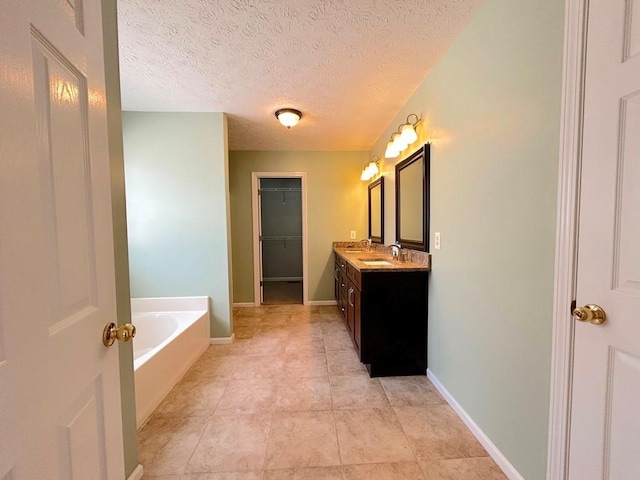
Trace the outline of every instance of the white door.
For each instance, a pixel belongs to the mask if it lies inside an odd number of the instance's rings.
[[[109,171],[100,0],[0,0],[0,480],[102,479],[121,480],[124,474],[117,347],[104,348],[101,337],[103,325],[116,319]]]
[[[569,478],[573,480],[640,480],[640,0],[590,0],[588,15],[588,29],[578,257],[577,305],[597,304],[605,310],[608,320],[604,325],[577,322],[576,329],[570,441]]]

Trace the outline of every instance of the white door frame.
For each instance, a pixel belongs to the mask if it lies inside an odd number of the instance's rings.
[[[252,172],[252,206],[253,228],[253,260],[254,306],[261,306],[260,279],[261,279],[260,262],[261,257],[259,235],[259,200],[258,191],[260,178],[301,178],[302,220],[302,249],[303,271],[303,304],[308,306],[308,260],[307,237],[307,189],[306,172]]]
[[[587,17],[589,0],[566,0],[564,40],[564,53],[558,182],[558,194],[554,288],[551,380],[547,472],[547,480],[563,480],[567,478],[568,470],[569,438],[573,368],[574,322],[570,313],[571,305],[576,297],[576,279],[580,182],[586,54]]]

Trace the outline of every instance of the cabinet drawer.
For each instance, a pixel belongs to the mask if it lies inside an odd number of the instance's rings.
[[[346,265],[347,271],[347,276],[360,291],[361,289],[361,272],[354,267],[349,264]]]

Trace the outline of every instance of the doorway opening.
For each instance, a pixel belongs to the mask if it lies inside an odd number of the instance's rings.
[[[256,305],[295,304],[306,304],[306,234],[305,174],[280,172],[274,173],[259,173],[253,172],[254,236],[254,292]]]

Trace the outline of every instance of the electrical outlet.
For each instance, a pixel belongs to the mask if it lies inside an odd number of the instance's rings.
[[[350,231],[350,239],[356,239],[356,231],[352,231],[354,230]]]
[[[441,247],[441,236],[440,232],[435,232],[434,243],[434,248],[436,249],[440,249]]]

